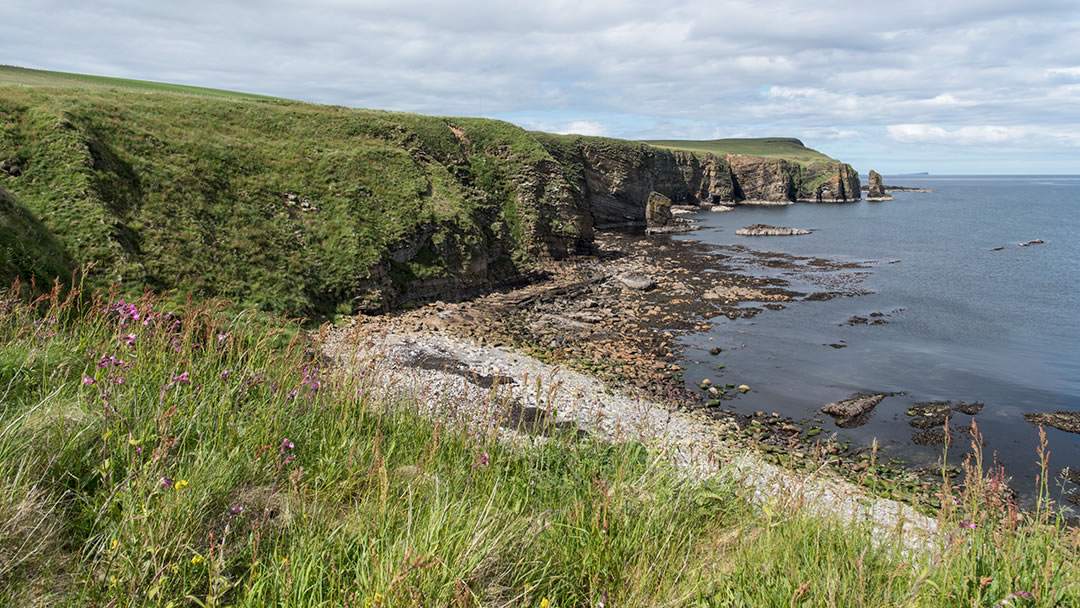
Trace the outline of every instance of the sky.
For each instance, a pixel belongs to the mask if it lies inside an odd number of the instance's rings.
[[[0,64],[214,87],[344,106],[497,118],[531,129],[637,139],[700,139],[777,136],[798,137],[809,146],[852,164],[859,172],[957,174],[1080,174],[1080,3],[1076,0],[910,0],[900,3],[841,1],[612,0],[460,2],[441,0],[277,0],[255,1],[38,0],[9,3],[0,22]]]

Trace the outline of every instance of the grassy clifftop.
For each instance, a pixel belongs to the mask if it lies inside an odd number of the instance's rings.
[[[175,289],[205,295],[222,295],[240,304],[296,314],[346,312],[363,305],[358,296],[378,301],[397,286],[416,281],[452,280],[472,273],[498,278],[524,271],[528,260],[544,253],[533,247],[533,233],[550,233],[543,223],[559,215],[558,208],[542,215],[549,195],[536,165],[551,156],[522,129],[499,121],[430,117],[271,100],[253,100],[114,89],[0,86],[0,185],[18,197],[80,264],[97,263],[90,277],[99,283],[121,281],[134,291]]]
[[[500,120],[453,118],[325,106],[212,89],[3,67],[0,71],[0,185],[19,205],[21,221],[39,221],[38,232],[19,230],[30,243],[8,248],[0,281],[16,275],[44,280],[49,272],[91,265],[90,285],[120,284],[132,295],[146,290],[224,297],[239,306],[320,318],[399,305],[413,298],[453,297],[515,280],[536,270],[536,261],[590,250],[595,216],[611,220],[642,214],[650,189],[677,191],[689,199],[735,197],[731,169],[716,164],[704,174],[692,153],[674,152],[631,141],[571,138],[529,132]],[[45,257],[25,254],[43,243],[65,254]],[[765,172],[760,185],[793,179],[782,171]]]
[[[734,138],[732,139],[700,140],[652,140],[644,142],[659,147],[676,150],[684,150],[714,154],[719,156],[729,154],[739,154],[789,160],[804,164],[827,164],[836,165],[839,161],[805,146],[800,140],[793,138]]]

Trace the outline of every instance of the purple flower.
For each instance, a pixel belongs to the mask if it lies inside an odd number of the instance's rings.
[[[240,505],[235,505],[230,508],[230,512],[233,516],[237,516],[243,512],[243,507]]]
[[[232,369],[227,369],[223,371],[222,371],[219,376],[223,381],[227,379],[230,374],[232,373]]]
[[[83,383],[85,385],[91,385],[97,383],[94,379],[89,376],[84,376]]]
[[[173,377],[173,383],[190,383],[189,371],[186,371]]]
[[[115,382],[118,384],[123,384],[125,383],[125,379],[123,377],[119,377],[115,379]]]
[[[286,437],[283,441],[279,450],[279,454],[284,454],[286,450],[294,449],[295,446],[293,442]]]
[[[974,530],[977,527],[975,523],[970,520],[966,519],[960,523],[960,527],[962,527]]]
[[[217,334],[217,340],[219,344],[220,344],[229,338],[230,334],[228,333],[221,333]]]
[[[173,486],[173,480],[167,477],[162,477],[160,481],[162,489],[168,489]]]

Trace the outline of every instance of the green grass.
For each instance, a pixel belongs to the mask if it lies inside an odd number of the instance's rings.
[[[0,170],[0,182],[83,269],[92,266],[86,280],[98,287],[120,282],[129,297],[146,289],[227,298],[237,306],[322,319],[338,314],[397,305],[409,287],[439,280],[443,294],[476,287],[468,280],[496,282],[533,271],[535,260],[564,239],[570,249],[582,236],[572,229],[541,240],[565,212],[565,189],[535,167],[551,157],[526,131],[505,122],[479,119],[456,119],[288,102],[115,89],[0,86]],[[441,260],[438,266],[394,267],[396,251],[426,250]],[[473,278],[478,263],[487,265],[482,279]]]
[[[805,164],[838,164],[838,161],[806,146],[799,140],[794,138],[732,138],[730,139],[702,140],[651,140],[644,142],[654,146],[670,149],[678,149],[715,154],[720,156],[728,154],[739,154],[790,160]]]
[[[1005,606],[1074,606],[1080,582],[1077,532],[1063,527],[1046,505],[1022,518],[994,498],[993,481],[974,474],[959,494],[942,490],[952,508],[941,514],[941,546],[908,553],[859,525],[815,517],[784,497],[761,509],[748,503],[731,474],[695,481],[669,467],[664,457],[635,443],[615,444],[563,435],[530,448],[498,442],[493,432],[420,417],[420,405],[384,390],[385,380],[368,364],[348,370],[318,363],[318,344],[286,324],[254,324],[250,315],[223,316],[217,303],[172,308],[150,295],[120,304],[113,294],[71,292],[28,302],[13,292],[0,297],[0,606],[540,606],[734,606],[994,606],[1020,591]]]
[[[184,85],[101,76],[31,69],[5,65],[0,65],[0,84],[16,85],[32,87],[75,88],[103,88],[126,89],[143,91],[175,93],[240,99],[273,100],[278,98],[263,95]]]

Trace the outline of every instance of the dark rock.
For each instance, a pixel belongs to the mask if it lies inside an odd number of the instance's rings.
[[[672,202],[667,196],[654,191],[649,194],[646,205],[646,211],[645,211],[647,227],[652,228],[665,227],[672,223],[674,217],[671,210]]]
[[[715,347],[710,350],[710,355],[715,356],[719,355],[722,351],[723,350],[719,347]]]
[[[1030,413],[1024,414],[1025,419],[1030,423],[1045,426],[1049,426],[1063,431],[1075,433],[1080,433],[1080,412],[1072,412],[1061,411],[1050,413]]]

